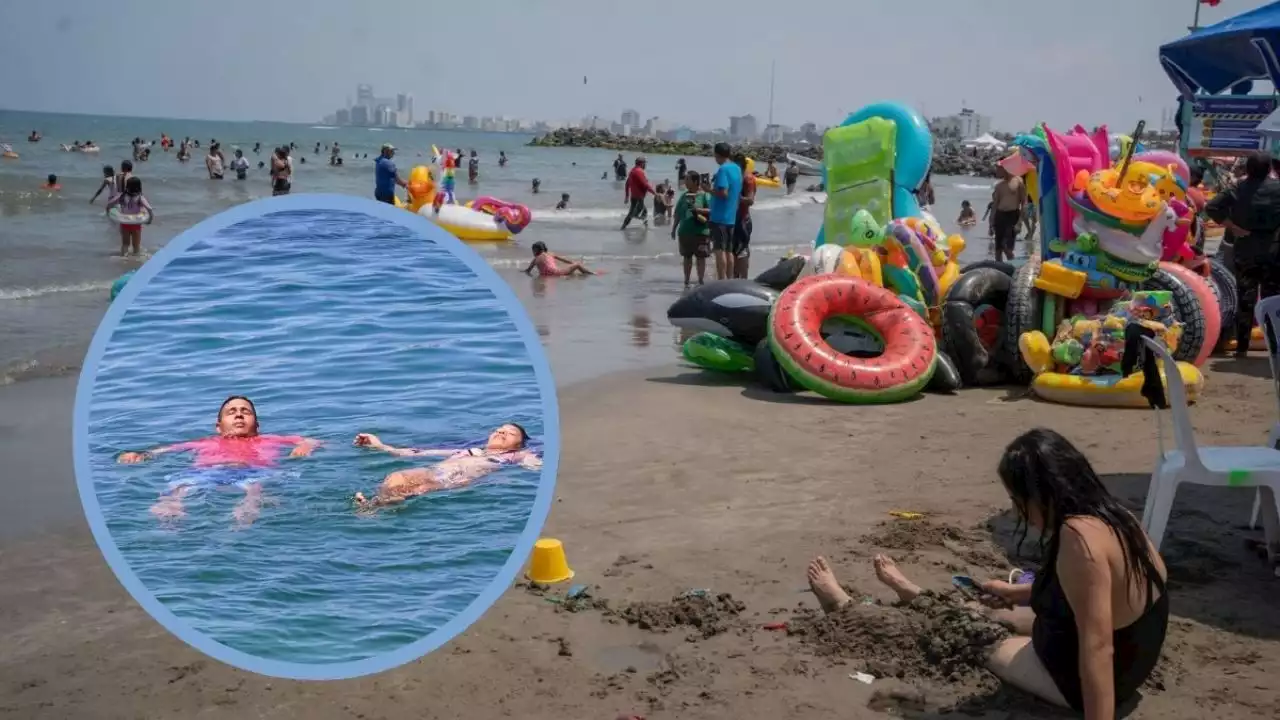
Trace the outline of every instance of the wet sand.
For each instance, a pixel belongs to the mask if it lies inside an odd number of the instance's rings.
[[[471,629],[426,659],[369,679],[305,684],[250,675],[209,660],[171,636],[135,605],[107,569],[80,519],[69,529],[0,545],[0,718],[439,718],[612,719],[621,713],[656,718],[821,718],[938,717],[951,706],[989,718],[1058,717],[1057,712],[996,687],[988,674],[960,665],[943,673],[915,660],[921,649],[888,603],[892,593],[875,582],[869,558],[884,551],[925,588],[944,592],[953,573],[986,577],[1032,561],[1008,556],[1013,524],[993,469],[1001,449],[1020,429],[1039,424],[1060,430],[1086,450],[1110,486],[1140,509],[1156,448],[1150,412],[1057,407],[991,389],[879,408],[842,407],[808,396],[780,397],[680,367],[617,374],[561,391],[563,451],[557,497],[545,534],[563,539],[579,582],[592,585],[593,598],[563,603],[566,587],[514,587]],[[1131,718],[1270,718],[1280,704],[1279,579],[1245,546],[1251,491],[1183,487],[1165,544],[1174,616],[1163,662]],[[60,459],[11,474],[14,443],[23,437],[53,450],[65,446],[65,417],[24,409],[10,388],[0,388],[6,503],[0,507],[0,527],[26,516],[78,514],[69,464]],[[1213,361],[1205,400],[1192,412],[1204,443],[1262,443],[1274,416],[1274,401],[1265,358]],[[805,589],[805,564],[816,554],[826,554],[857,600],[856,626],[843,629],[815,617],[816,601]],[[926,521],[893,520],[894,509],[930,513]],[[861,670],[884,676],[867,685],[849,677]],[[24,528],[58,529],[29,516]],[[30,429],[33,414],[48,426]]]

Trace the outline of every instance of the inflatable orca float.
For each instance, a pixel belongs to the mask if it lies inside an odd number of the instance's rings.
[[[707,332],[734,340],[753,348],[767,336],[769,312],[781,293],[752,280],[736,279],[710,282],[685,295],[670,306],[667,314],[670,324],[680,328]]]

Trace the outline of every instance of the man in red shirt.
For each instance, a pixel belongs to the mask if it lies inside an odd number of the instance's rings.
[[[653,187],[649,182],[645,173],[647,162],[644,157],[639,157],[635,160],[634,165],[627,178],[625,186],[627,199],[629,203],[629,211],[622,224],[621,229],[626,229],[632,220],[638,218],[642,220],[646,228],[648,228],[648,214],[646,204],[647,195],[655,192]]]

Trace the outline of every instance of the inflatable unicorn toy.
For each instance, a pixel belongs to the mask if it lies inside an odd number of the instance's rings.
[[[457,165],[457,160],[454,154],[446,151],[442,157],[442,177],[440,186],[433,203],[437,209],[445,204],[456,204],[455,190],[455,173]]]

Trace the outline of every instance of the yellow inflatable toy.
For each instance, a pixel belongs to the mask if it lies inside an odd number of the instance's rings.
[[[746,163],[746,170],[747,174],[754,175],[758,187],[766,187],[777,188],[781,186],[780,180],[776,178],[769,178],[755,173],[755,161],[751,158],[747,158]]]
[[[435,181],[429,166],[417,166],[411,169],[407,183],[407,202],[395,197],[396,206],[416,213],[432,221],[461,240],[477,242],[498,242],[509,241],[513,236],[506,226],[496,220],[494,216],[463,205],[445,204],[437,210],[433,206],[437,193]]]
[[[418,212],[423,206],[432,204],[436,196],[435,183],[430,168],[425,166],[416,166],[411,171],[407,181],[408,207],[412,212]]]
[[[1163,206],[1160,195],[1148,176],[1128,170],[1122,183],[1119,177],[1119,169],[1109,167],[1082,178],[1088,171],[1082,170],[1077,178],[1077,186],[1083,179],[1084,189],[1089,199],[1099,211],[1106,215],[1128,223],[1145,225],[1155,218]]]
[[[1176,348],[1182,333],[1182,325],[1173,320],[1170,293],[1166,292],[1136,292],[1128,303],[1117,304],[1108,315],[1098,318],[1073,317],[1062,321],[1052,342],[1039,330],[1025,333],[1019,338],[1019,352],[1035,376],[1031,386],[1035,395],[1047,401],[1078,406],[1146,408],[1150,403],[1141,393],[1145,375],[1141,371],[1125,376],[1120,374],[1125,328],[1133,322],[1153,330],[1172,349]],[[1204,385],[1204,378],[1200,370],[1190,363],[1178,362],[1178,368],[1191,403],[1197,399]]]

